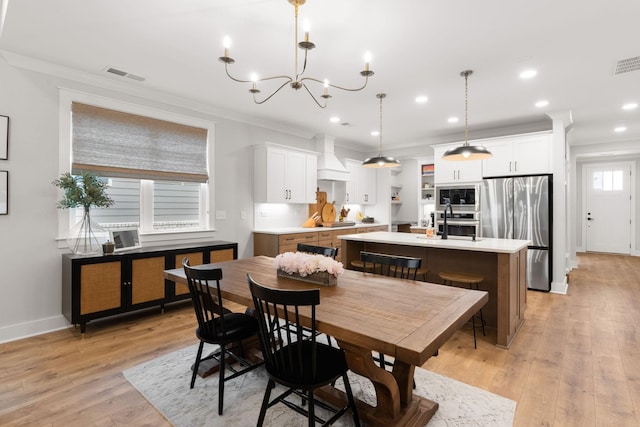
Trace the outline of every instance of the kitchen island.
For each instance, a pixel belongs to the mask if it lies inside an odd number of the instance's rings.
[[[374,232],[370,233],[339,235],[345,268],[351,268],[351,261],[360,259],[360,252],[365,251],[422,258],[422,267],[428,267],[427,281],[435,283],[443,283],[437,274],[441,271],[481,274],[485,279],[480,285],[480,289],[489,292],[489,301],[482,311],[488,327],[495,328],[497,332],[496,345],[503,348],[509,348],[524,322],[527,299],[526,269],[528,240],[480,238],[474,242],[469,238],[460,238],[452,235],[446,240],[407,233]]]

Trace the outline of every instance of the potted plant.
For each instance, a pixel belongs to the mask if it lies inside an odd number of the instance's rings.
[[[76,176],[67,172],[51,183],[64,191],[64,198],[58,202],[57,207],[61,209],[83,207],[83,218],[70,231],[68,241],[70,249],[77,254],[85,254],[98,253],[101,249],[101,245],[96,236],[102,229],[90,219],[90,207],[108,207],[113,205],[114,201],[106,194],[107,183],[92,173],[84,172]]]

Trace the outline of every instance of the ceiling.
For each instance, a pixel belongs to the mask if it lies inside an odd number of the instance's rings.
[[[300,8],[300,17],[311,22],[310,39],[317,47],[309,53],[307,75],[342,86],[359,87],[365,51],[371,51],[373,76],[365,89],[356,93],[332,90],[328,108],[319,109],[304,90],[296,91],[287,86],[262,106],[253,103],[247,85],[228,80],[218,57],[223,55],[222,39],[227,34],[232,40],[230,55],[237,61],[229,68],[238,78],[248,79],[251,71],[263,76],[291,74],[294,69],[294,7],[285,0],[125,0],[96,1],[76,0],[0,0],[4,21],[0,20],[0,48],[8,59],[12,54],[60,66],[56,69],[128,85],[132,91],[151,90],[170,99],[184,99],[215,114],[311,135],[323,133],[335,136],[337,145],[375,151],[380,141],[370,133],[380,127],[378,92],[387,93],[383,106],[383,147],[390,149],[464,139],[464,81],[459,72],[470,68],[468,103],[469,136],[491,133],[500,134],[500,129],[550,127],[549,114],[571,114],[573,122],[572,144],[585,144],[640,140],[640,107],[626,112],[622,107],[626,102],[640,103],[640,69],[614,75],[617,61],[640,56],[639,0],[584,1],[580,0],[463,0],[457,1],[413,0],[310,0]],[[144,78],[144,82],[104,72],[109,66]],[[537,69],[536,77],[523,81],[518,74],[525,69]],[[414,102],[417,95],[429,97],[424,105]],[[544,99],[550,104],[541,108],[533,104]],[[458,124],[447,123],[450,116],[460,117]],[[614,133],[616,126],[626,126],[626,132]],[[333,115],[341,118],[337,124],[328,121]],[[321,85],[312,90],[322,94]]]

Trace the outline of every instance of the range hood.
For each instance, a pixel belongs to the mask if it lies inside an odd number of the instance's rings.
[[[350,174],[343,164],[338,160],[334,153],[334,137],[327,135],[317,135],[314,137],[316,144],[316,150],[320,153],[318,158],[317,167],[317,180],[340,181],[348,181]]]

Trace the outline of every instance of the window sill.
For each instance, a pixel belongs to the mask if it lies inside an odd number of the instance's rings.
[[[156,246],[171,243],[192,243],[209,241],[214,238],[216,229],[210,229],[206,230],[202,229],[191,229],[193,230],[169,231],[156,231],[140,233],[140,239],[142,246]],[[58,237],[56,240],[58,249],[68,249],[66,237]],[[103,238],[102,240],[107,240]]]

